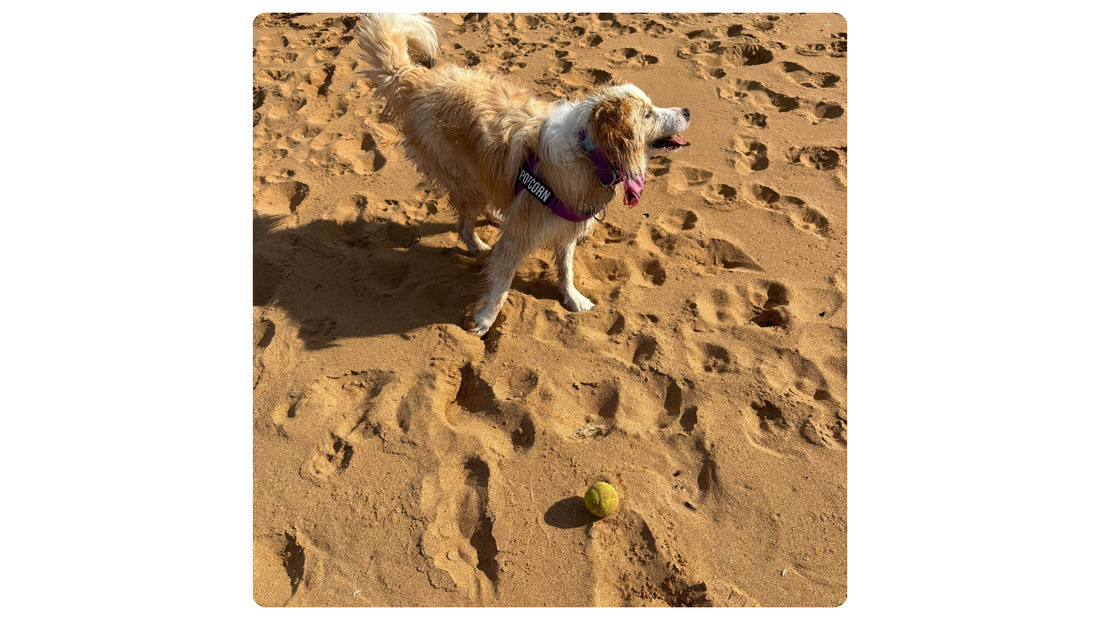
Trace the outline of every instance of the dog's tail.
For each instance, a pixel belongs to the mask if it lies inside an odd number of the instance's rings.
[[[416,74],[427,71],[434,66],[434,60],[440,51],[436,34],[429,20],[424,16],[413,14],[365,14],[360,16],[359,43],[362,58],[369,67],[362,72],[369,77],[376,86],[376,95],[385,98],[387,104],[382,114],[387,115],[403,109],[402,100],[409,89],[413,88]]]

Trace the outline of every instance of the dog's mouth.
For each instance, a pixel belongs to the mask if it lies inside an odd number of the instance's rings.
[[[656,139],[648,146],[653,149],[668,152],[674,152],[685,146],[690,145],[687,141],[678,135],[674,134],[667,137]]]

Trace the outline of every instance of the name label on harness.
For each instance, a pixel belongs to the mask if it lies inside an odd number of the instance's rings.
[[[518,180],[525,189],[539,200],[544,205],[548,205],[554,195],[549,188],[544,185],[540,180],[523,168],[519,172]]]

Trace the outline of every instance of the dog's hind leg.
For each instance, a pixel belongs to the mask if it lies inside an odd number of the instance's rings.
[[[492,325],[503,307],[516,272],[528,254],[535,249],[537,243],[527,237],[508,234],[506,222],[506,230],[502,232],[499,239],[492,248],[482,273],[487,289],[472,317],[473,326],[467,329],[480,336],[484,335]]]
[[[479,256],[491,249],[491,246],[482,241],[474,229],[474,224],[475,218],[467,216],[460,212],[458,216],[458,234],[460,239],[466,246],[470,254],[475,257]]]
[[[559,289],[563,297],[563,306],[572,312],[591,310],[595,304],[583,295],[573,285],[573,258],[576,241],[571,241],[555,247],[555,259],[557,266],[559,285]]]
[[[476,220],[483,210],[482,205],[484,201],[480,195],[472,192],[457,189],[450,192],[450,201],[457,214],[457,230],[459,238],[472,256],[477,257],[490,250],[490,246],[480,239],[474,228]]]

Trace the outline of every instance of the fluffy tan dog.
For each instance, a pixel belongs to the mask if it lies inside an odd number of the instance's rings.
[[[440,49],[429,19],[409,14],[368,14],[360,18],[359,44],[377,95],[386,98],[385,114],[404,131],[407,155],[424,175],[443,189],[457,214],[458,235],[473,256],[490,251],[483,272],[486,288],[467,329],[482,336],[490,329],[504,304],[514,275],[528,254],[544,244],[553,246],[564,307],[572,311],[590,310],[594,304],[573,286],[573,256],[575,245],[587,235],[597,214],[615,197],[614,185],[622,183],[624,205],[636,206],[644,184],[648,159],[654,153],[675,151],[687,143],[676,134],[687,128],[691,117],[687,108],[655,108],[643,91],[630,84],[603,87],[581,102],[543,102],[497,75],[451,66],[433,68]],[[492,249],[477,236],[473,224],[482,213],[500,224],[500,235]]]

